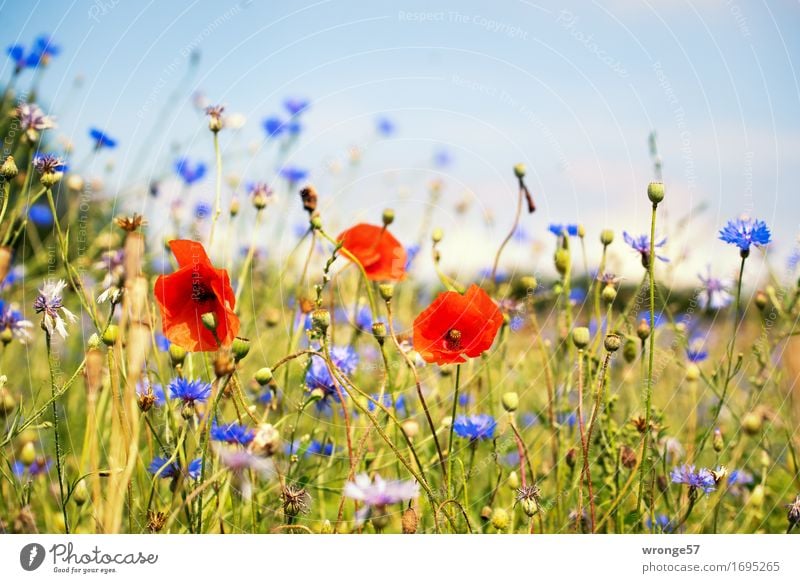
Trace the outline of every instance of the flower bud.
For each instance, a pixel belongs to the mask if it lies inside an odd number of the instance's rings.
[[[383,345],[385,340],[386,334],[386,326],[383,322],[377,321],[372,324],[372,332],[377,341],[381,345]]]
[[[316,210],[318,202],[318,195],[316,189],[311,185],[309,185],[300,190],[300,194],[304,210],[305,210],[310,214]]]
[[[246,357],[250,350],[250,343],[249,339],[244,338],[240,337],[235,337],[231,345],[231,351],[233,355],[236,362],[240,361]]]
[[[68,189],[74,192],[80,192],[83,190],[85,183],[84,179],[78,174],[70,174],[67,179],[67,185]]]
[[[637,330],[637,335],[640,340],[644,341],[650,336],[651,332],[651,327],[646,319],[642,318],[639,323]]]
[[[272,381],[273,377],[273,373],[269,367],[262,367],[256,372],[254,377],[257,383],[262,387],[266,385]]]
[[[74,500],[77,505],[81,506],[87,502],[89,498],[89,493],[88,489],[84,480],[80,480],[75,486],[72,493],[72,500]]]
[[[319,230],[322,229],[322,220],[320,215],[318,214],[314,214],[310,219],[310,224],[311,228],[315,230]]]
[[[231,199],[229,209],[229,213],[231,217],[236,217],[240,210],[241,204],[238,198],[236,197]]]
[[[492,513],[492,509],[488,506],[483,506],[480,512],[480,517],[482,521],[487,522],[488,522],[491,517]]]
[[[331,523],[330,520],[326,519],[327,520],[324,520],[320,527],[320,534],[332,534],[333,532],[333,528]]]
[[[434,244],[438,244],[442,240],[443,236],[443,232],[441,228],[435,228],[432,233],[432,241]]]
[[[508,412],[513,412],[517,410],[519,403],[519,397],[517,392],[510,391],[503,394],[501,399],[503,408]]]
[[[748,500],[747,504],[755,508],[761,507],[763,505],[765,497],[765,492],[763,484],[759,484],[754,487]]]
[[[563,248],[559,248],[556,252],[554,256],[554,263],[555,267],[559,274],[563,276],[567,272],[569,268],[571,263],[571,259],[570,254],[568,250]]]
[[[497,508],[492,511],[490,521],[491,519],[491,525],[496,529],[501,532],[506,531],[510,525],[510,518],[508,514],[503,508]]]
[[[614,238],[614,231],[611,229],[602,229],[600,236],[600,240],[603,246],[608,246],[613,242]]]
[[[173,343],[171,343],[168,350],[173,367],[179,366],[183,364],[186,358],[187,352],[184,348]]]
[[[407,420],[403,421],[401,426],[404,433],[412,440],[417,434],[418,436],[420,428],[418,422],[412,419]]]
[[[539,507],[535,500],[531,498],[525,498],[520,501],[520,505],[523,511],[529,518],[535,516],[539,509]]]
[[[0,334],[0,341],[3,345],[7,345],[13,341],[13,332],[10,327],[6,327]]]
[[[741,422],[742,428],[746,434],[753,436],[760,432],[762,426],[763,420],[760,414],[753,412],[749,412],[743,416]]]
[[[36,459],[36,452],[34,444],[32,442],[28,442],[23,445],[20,451],[19,456],[19,461],[23,464],[27,466],[31,465]]]
[[[686,380],[691,382],[696,381],[700,378],[700,370],[698,366],[694,363],[689,363],[686,368],[685,376]]]
[[[530,275],[528,276],[524,276],[519,280],[524,289],[530,292],[534,291],[538,286],[538,282],[535,276]]]
[[[516,177],[520,179],[525,177],[526,173],[526,167],[523,163],[519,163],[514,166],[513,170]]]
[[[117,341],[119,337],[119,327],[113,324],[109,324],[102,335],[102,340],[105,345],[110,347],[114,345]]]
[[[519,478],[516,471],[511,471],[508,476],[507,482],[509,487],[515,490],[519,487],[520,483]]]
[[[590,333],[588,328],[584,327],[575,327],[572,332],[572,337],[573,343],[577,348],[581,350],[585,348],[589,344],[590,340]]]
[[[720,429],[716,428],[713,433],[712,442],[713,448],[715,452],[720,453],[724,448],[724,440]]]
[[[0,168],[0,175],[7,179],[11,179],[17,176],[18,172],[18,169],[13,156],[12,155],[8,155]]]
[[[626,362],[631,363],[637,359],[638,353],[638,348],[637,344],[634,340],[630,339],[626,339],[623,345],[623,356]]]
[[[583,238],[584,238],[586,234],[586,230],[584,225],[583,224],[579,224],[578,226],[577,224],[577,231],[578,237]]]
[[[311,311],[311,319],[312,325],[320,334],[325,335],[330,325],[331,321],[330,312],[324,308],[319,308]]]
[[[601,293],[601,297],[603,301],[607,304],[612,304],[615,300],[617,296],[617,291],[612,284],[606,284]]]
[[[382,216],[382,221],[384,226],[390,226],[394,221],[395,217],[395,213],[393,209],[384,209]]]
[[[760,290],[758,290],[755,296],[754,302],[758,309],[762,311],[766,308],[769,302],[767,294]]]
[[[11,413],[15,409],[16,405],[16,401],[14,397],[6,387],[0,387],[0,416],[5,416]]]
[[[403,513],[401,519],[402,530],[403,534],[414,534],[417,532],[418,524],[418,517],[416,511],[412,508],[407,508]]]
[[[661,182],[651,182],[648,186],[647,190],[647,194],[650,201],[655,205],[663,201],[664,197],[664,184]]]
[[[387,302],[391,300],[393,296],[394,289],[394,285],[386,283],[379,285],[379,292],[382,299]]]
[[[210,331],[215,332],[218,324],[216,314],[213,312],[207,312],[202,314],[201,319],[204,326]]]
[[[612,353],[617,351],[621,346],[621,339],[619,335],[612,333],[606,335],[604,342],[604,346],[607,351]]]
[[[235,362],[227,352],[221,351],[216,354],[213,363],[214,370],[216,378],[222,378],[233,373],[235,370]],[[231,390],[229,386],[227,390]]]

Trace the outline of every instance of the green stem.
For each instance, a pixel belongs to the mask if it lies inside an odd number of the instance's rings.
[[[222,162],[220,146],[219,145],[218,132],[213,132],[216,167],[215,200],[215,213],[212,222],[209,239],[209,248],[213,244],[215,228],[222,211],[221,204],[221,192],[222,170]]]
[[[51,385],[53,421],[55,441],[56,457],[56,462],[60,496],[60,504],[65,526],[66,535],[70,533],[69,525],[66,508],[62,462],[62,455],[60,441],[58,412],[57,409],[57,402],[56,377],[53,365],[51,347],[51,336],[49,331],[45,329],[46,344]]]
[[[454,394],[453,398],[452,415],[451,415],[447,457],[448,469],[447,474],[448,496],[451,496],[450,487],[452,480],[453,457],[452,455],[454,435],[454,428],[457,411],[460,383],[460,375],[461,365],[457,363],[456,368]]]

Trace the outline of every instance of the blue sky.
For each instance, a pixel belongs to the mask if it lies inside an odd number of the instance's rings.
[[[590,257],[595,257],[595,238],[603,226],[643,233],[649,224],[645,188],[653,173],[647,145],[648,132],[657,130],[668,194],[665,208],[673,258],[688,252],[685,262],[676,261],[675,277],[690,277],[713,257],[720,271],[734,269],[738,257],[713,236],[726,219],[743,212],[765,219],[775,230],[777,257],[789,253],[800,229],[800,90],[795,65],[800,55],[800,3],[714,0],[567,2],[355,2],[142,2],[99,0],[75,2],[1,2],[4,44],[29,43],[39,33],[50,32],[63,49],[41,82],[41,101],[60,118],[57,133],[74,141],[77,158],[90,147],[85,130],[92,124],[106,129],[120,141],[120,148],[91,164],[88,173],[105,174],[105,163],[113,158],[114,170],[105,177],[108,192],[129,191],[132,177],[148,178],[182,153],[213,162],[210,136],[190,97],[195,90],[247,117],[242,131],[222,133],[226,169],[250,180],[275,181],[275,149],[265,148],[261,119],[279,111],[285,96],[306,96],[313,104],[303,117],[304,132],[287,161],[310,169],[332,222],[342,225],[357,217],[377,221],[384,206],[398,208],[397,234],[405,243],[415,241],[431,179],[442,178],[445,187],[432,219],[445,230],[444,262],[463,272],[485,266],[512,218],[516,194],[511,166],[524,161],[540,211],[522,220],[525,228],[543,247],[527,242],[511,248],[505,268],[548,272],[552,245],[547,222],[583,222],[590,233]],[[398,129],[389,139],[376,139],[373,123],[380,114],[392,118]],[[146,197],[125,197],[120,204],[158,215],[159,207]],[[618,271],[636,270],[636,262],[618,245]],[[275,223],[300,222],[304,216],[293,203]],[[186,196],[210,199],[211,177]],[[355,144],[363,150],[359,167],[349,168],[348,151]],[[197,72],[186,81],[191,49],[201,54]],[[452,162],[437,168],[433,154],[445,149]],[[152,127],[169,99],[175,101],[155,132]],[[683,235],[674,224],[685,215],[692,219]],[[460,200],[473,201],[465,215],[454,210]],[[12,73],[7,62],[0,72],[4,82]],[[486,213],[494,217],[494,227],[483,224]],[[331,161],[345,167],[332,175]],[[285,249],[283,237],[272,242]]]

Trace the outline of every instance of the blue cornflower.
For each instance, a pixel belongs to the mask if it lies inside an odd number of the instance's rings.
[[[24,45],[18,44],[12,45],[7,48],[7,53],[14,62],[15,66],[15,72],[18,73],[26,68],[35,68],[42,64],[47,64],[52,57],[57,56],[60,52],[60,47],[54,44],[49,36],[45,35],[41,35],[35,39],[34,43],[30,51],[26,51]]]
[[[305,180],[309,174],[309,170],[294,166],[283,166],[279,172],[280,176],[292,184]]]
[[[372,313],[370,307],[365,305],[360,308],[356,314],[355,319],[355,324],[357,328],[363,331],[367,332],[371,331],[373,323]]]
[[[623,230],[623,238],[625,242],[641,255],[642,264],[645,268],[649,268],[650,250],[650,237],[645,234],[635,237]],[[666,243],[666,238],[663,238],[655,243],[654,247],[657,248],[663,247]],[[656,255],[656,258],[664,262],[670,261],[664,256]]]
[[[577,414],[574,412],[561,412],[556,414],[556,420],[559,425],[566,425],[570,429],[574,428],[577,423]]]
[[[752,474],[744,470],[732,470],[728,477],[728,486],[740,486],[752,484],[754,480]]]
[[[155,339],[156,345],[159,351],[165,352],[169,350],[171,343],[164,335],[160,333],[155,333]]]
[[[382,401],[379,399],[380,395],[378,394],[371,394],[371,400],[367,400],[367,407],[370,412],[373,412],[378,408],[374,401],[381,402],[384,407],[390,410],[394,407],[395,411],[399,414],[403,415],[405,412],[405,397],[401,394],[397,396],[393,403],[391,394],[384,393]]]
[[[0,300],[0,332],[7,330],[11,332],[13,336],[23,344],[27,342],[31,337],[29,330],[33,327],[32,322],[26,320],[21,312],[10,305],[7,306],[3,300]]]
[[[575,287],[570,290],[569,301],[574,305],[581,304],[585,301],[587,297],[587,293],[585,289],[581,287]]]
[[[312,356],[311,363],[306,374],[305,381],[308,392],[319,388],[323,393],[323,397],[314,403],[319,411],[329,413],[331,409],[331,399],[339,403],[339,394],[336,388],[336,384],[329,371],[326,362],[318,356]],[[336,367],[348,376],[355,372],[358,362],[358,355],[352,347],[348,346],[332,347],[331,352],[331,359]]]
[[[646,526],[648,530],[655,530],[659,531],[663,533],[670,533],[673,529],[669,518],[664,514],[660,514],[656,516],[654,523],[651,517],[648,517],[646,521]]]
[[[691,491],[701,490],[707,494],[715,490],[716,482],[711,471],[705,468],[696,471],[694,465],[683,465],[673,469],[670,476],[673,483],[688,485]]]
[[[193,404],[197,402],[201,403],[207,401],[211,393],[211,385],[201,380],[191,380],[179,377],[170,382],[169,386],[171,397],[180,400],[186,404]]]
[[[287,98],[284,102],[284,106],[291,116],[299,115],[308,109],[310,105],[310,101],[306,99],[294,97],[295,98]]]
[[[578,236],[579,229],[577,224],[561,224],[553,223],[548,226],[548,230],[553,234],[558,237],[565,236]]]
[[[303,126],[300,121],[296,119],[291,119],[286,125],[286,130],[290,137],[296,137],[302,132]]]
[[[469,415],[471,416],[461,415],[455,418],[453,429],[455,433],[462,438],[467,438],[472,441],[485,440],[491,439],[494,435],[497,423],[491,415],[485,414]]]
[[[66,162],[61,158],[53,154],[41,154],[37,153],[33,160],[33,165],[35,169],[40,175],[53,174],[64,174],[69,168]]]
[[[539,422],[539,418],[537,414],[529,412],[523,414],[521,420],[522,424],[522,428],[528,428],[538,423]]]
[[[771,242],[771,233],[765,222],[761,220],[747,218],[731,219],[719,232],[719,238],[724,242],[735,245],[739,248],[742,256],[746,257],[749,253],[751,245],[760,246],[765,246]]]
[[[94,146],[95,150],[99,150],[102,148],[114,149],[117,145],[117,140],[108,135],[108,134],[97,128],[90,128],[89,133],[90,138],[94,141]]]
[[[434,165],[439,168],[443,168],[451,165],[453,160],[451,155],[447,149],[441,148],[434,153],[433,158]]]
[[[379,134],[385,137],[388,137],[395,133],[396,128],[394,122],[389,118],[385,116],[380,116],[376,121],[376,129]]]
[[[317,440],[312,440],[309,444],[306,450],[306,456],[315,455],[319,456],[330,457],[334,452],[334,446],[332,442],[321,442]]]
[[[210,216],[213,210],[211,204],[204,201],[199,201],[195,206],[195,216],[197,219],[202,221]]]
[[[791,272],[795,271],[800,263],[800,248],[795,247],[787,259],[787,270]]]
[[[524,326],[527,320],[523,316],[516,312],[510,319],[509,323],[509,327],[512,332],[517,332],[521,330]]]
[[[175,478],[183,471],[177,460],[167,464],[169,458],[158,456],[153,458],[148,467],[149,474],[157,475],[162,478]],[[202,460],[198,458],[189,462],[187,470],[185,473],[190,479],[196,479],[200,476],[202,465]]]
[[[690,341],[686,350],[687,359],[691,362],[697,363],[706,360],[708,356],[708,352],[704,347],[704,339],[700,337],[696,337]]]
[[[526,243],[532,240],[530,233],[520,224],[513,232],[513,240],[517,243],[521,244]]]
[[[267,135],[268,140],[276,137],[283,133],[286,128],[284,121],[279,116],[272,116],[263,120],[262,125]]]
[[[199,161],[193,164],[187,157],[182,157],[175,161],[174,167],[176,172],[188,187],[189,186],[199,181],[205,176],[207,168],[205,164]]]
[[[414,260],[417,256],[421,250],[420,245],[416,244],[412,244],[407,247],[406,252],[406,259],[405,270],[408,271],[411,267]]]
[[[20,461],[15,461],[12,465],[12,472],[18,477],[22,478],[27,473],[28,476],[32,478],[41,475],[46,474],[49,470],[52,464],[52,459],[37,457],[28,467]]]
[[[223,425],[219,425],[214,422],[210,431],[211,440],[224,442],[232,444],[248,445],[255,438],[255,431],[244,425],[235,422]]]
[[[707,267],[707,275],[698,274],[698,277],[702,283],[703,287],[699,292],[697,297],[698,303],[701,309],[709,308],[716,310],[723,308],[729,305],[733,299],[733,297],[728,290],[731,286],[731,281],[721,279],[712,276],[710,266]]]

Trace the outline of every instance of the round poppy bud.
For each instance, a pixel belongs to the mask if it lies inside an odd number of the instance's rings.
[[[240,208],[240,202],[238,198],[232,198],[229,208],[229,212],[231,217],[235,217],[238,215]]]
[[[590,333],[588,328],[584,327],[575,327],[572,332],[572,339],[574,344],[577,348],[582,350],[589,344],[590,340]]]
[[[612,284],[608,284],[604,286],[604,287],[601,293],[601,298],[606,304],[610,304],[614,302],[617,295],[617,291]]]
[[[80,480],[75,486],[72,492],[72,500],[74,500],[77,505],[81,506],[87,502],[89,497],[88,489],[84,480]]]
[[[560,248],[555,252],[554,261],[555,267],[559,274],[563,276],[568,270],[571,262],[570,252],[566,249]]]
[[[383,322],[377,321],[372,324],[372,332],[374,336],[380,345],[383,345],[386,335],[386,326]]]
[[[217,318],[215,312],[206,312],[201,315],[201,320],[203,324],[208,330],[214,332],[217,328]]]
[[[17,176],[18,172],[18,169],[13,156],[8,155],[0,168],[0,175],[7,179],[11,179]]]
[[[269,367],[262,367],[256,372],[254,377],[257,383],[262,387],[266,385],[272,381],[273,377],[273,373]]]
[[[13,339],[13,334],[12,330],[7,326],[0,334],[0,341],[4,345],[8,345]]]
[[[515,490],[519,487],[520,483],[519,478],[516,471],[511,471],[508,476],[507,482],[509,487]]]
[[[233,355],[236,362],[240,361],[246,357],[250,350],[250,343],[249,339],[244,338],[240,337],[235,337],[231,345],[231,350]]]
[[[603,246],[608,246],[613,242],[614,238],[614,231],[610,229],[602,229],[600,236],[600,240]]]
[[[525,177],[526,173],[526,167],[523,163],[519,163],[514,166],[513,170],[516,177],[520,179]]]
[[[3,387],[0,390],[0,416],[6,416],[14,410],[16,406],[16,401],[12,395],[7,388]]]
[[[34,444],[31,442],[27,442],[21,449],[18,458],[20,462],[27,466],[31,465],[36,459],[36,452]]]
[[[637,336],[643,341],[649,337],[651,333],[651,329],[648,321],[644,319],[641,319],[637,328]]]
[[[510,518],[508,514],[503,508],[497,508],[492,511],[491,518],[491,525],[496,529],[501,532],[507,530],[510,524]]]
[[[759,461],[762,466],[766,468],[772,465],[772,461],[769,453],[765,450],[761,450],[760,455]]]
[[[431,238],[432,236],[432,241],[434,244],[438,244],[442,240],[443,236],[443,232],[441,228],[435,228],[432,233]]]
[[[747,504],[753,507],[760,507],[763,505],[765,497],[765,492],[763,484],[757,484],[753,489],[748,500]]]
[[[102,339],[105,344],[110,347],[114,345],[117,341],[119,337],[119,327],[113,324],[109,324],[102,335]]]
[[[382,216],[382,221],[384,226],[390,226],[394,221],[395,217],[395,213],[393,209],[384,209]]]
[[[393,296],[394,289],[394,285],[386,283],[379,285],[379,292],[382,299],[387,302],[391,300]]]
[[[698,366],[694,363],[689,363],[686,368],[685,377],[687,381],[697,381],[700,377],[700,370]]]
[[[584,225],[580,223],[577,227],[577,233],[580,238],[584,238],[586,234],[586,230]]]
[[[538,282],[535,276],[523,276],[520,280],[521,285],[529,292],[533,292],[538,286]]]
[[[511,391],[503,394],[501,399],[503,407],[507,412],[513,412],[517,410],[519,403],[519,395],[515,392]]]
[[[612,353],[617,351],[621,346],[621,340],[620,336],[616,334],[611,333],[607,334],[604,340],[604,346],[607,351]]]
[[[311,311],[311,318],[312,326],[319,332],[324,335],[330,326],[331,320],[330,312],[324,308],[319,308]]]
[[[487,522],[491,517],[492,513],[492,509],[488,506],[483,506],[480,512],[480,517],[482,521]]]
[[[637,344],[634,340],[629,338],[624,342],[623,347],[623,356],[626,362],[631,363],[637,358],[638,352],[638,348]]]
[[[753,436],[757,434],[761,429],[763,421],[762,416],[754,412],[750,412],[745,414],[741,422],[742,428],[746,434]]]
[[[183,348],[175,344],[171,344],[168,350],[173,367],[175,367],[183,364],[187,355],[187,351]]]
[[[648,186],[647,190],[647,194],[650,201],[655,205],[663,201],[664,197],[664,184],[661,182],[651,182]]]
[[[310,221],[310,225],[314,230],[318,230],[322,229],[322,220],[320,215],[319,214],[315,214],[311,217]]]
[[[716,428],[713,433],[712,442],[713,448],[715,452],[720,453],[724,448],[724,441],[723,436],[720,429]]]

